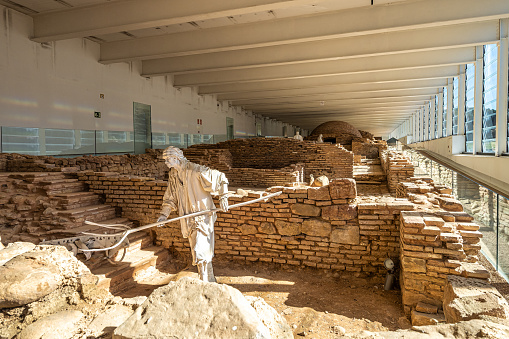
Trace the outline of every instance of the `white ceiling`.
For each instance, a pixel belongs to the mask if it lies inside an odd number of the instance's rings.
[[[378,135],[389,133],[440,91],[450,78],[460,73],[460,66],[475,60],[475,46],[496,42],[500,36],[498,20],[509,17],[509,0],[238,0],[232,1],[210,0],[0,0],[1,4],[34,16],[34,41],[45,42],[71,38],[88,38],[101,43],[101,62],[108,63],[142,60],[143,76],[173,75],[174,86],[197,86],[199,93],[217,95],[217,99],[241,106],[256,113],[309,129],[329,120],[342,120]]]

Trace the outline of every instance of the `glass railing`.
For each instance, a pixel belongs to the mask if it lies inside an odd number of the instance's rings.
[[[1,134],[0,153],[15,153],[33,155],[69,156],[134,153],[134,131],[126,131],[87,130],[13,127],[1,126],[0,130]],[[186,148],[196,144],[213,144],[227,140],[226,134],[198,134],[164,133],[154,132],[151,136],[151,147],[155,149],[161,149],[171,146]],[[248,138],[255,137],[242,135],[235,138]]]
[[[462,204],[465,211],[473,217],[476,223],[480,225],[480,231],[483,235],[481,242],[481,248],[484,255],[504,278],[509,281],[509,202],[507,198],[476,182],[436,162],[417,152],[410,150],[406,150],[405,153],[411,160],[415,167],[416,176],[424,176],[431,177],[435,183],[440,183],[446,185],[453,189],[453,194]]]

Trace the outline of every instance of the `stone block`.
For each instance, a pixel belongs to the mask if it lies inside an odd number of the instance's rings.
[[[254,225],[244,224],[238,227],[240,228],[241,233],[245,235],[254,234],[258,233],[257,230],[257,229]]]
[[[258,230],[260,233],[269,234],[274,234],[277,232],[276,229],[272,223],[268,222],[261,222],[259,226],[258,225]]]
[[[360,235],[358,226],[345,226],[347,227],[337,228],[331,231],[330,241],[334,243],[346,244],[355,245],[360,245]]]
[[[357,218],[357,207],[354,205],[350,205],[344,204],[346,205],[337,205],[327,206],[322,208],[322,218],[328,220],[351,220]]]
[[[480,319],[484,316],[489,316],[503,319],[507,319],[509,315],[509,305],[503,296],[499,293],[497,289],[483,280],[449,275],[447,278],[444,294],[443,306],[445,315],[447,322],[455,323],[456,322],[474,319]]]
[[[302,233],[301,229],[302,225],[299,223],[292,223],[287,221],[281,220],[276,220],[275,222],[275,226],[279,234],[288,236],[297,235]]]
[[[463,212],[463,207],[460,201],[457,200],[452,198],[440,197],[436,197],[439,202],[441,208],[447,211],[459,212]]]
[[[310,187],[307,192],[308,194],[308,199],[315,200],[331,200],[331,197],[329,191],[329,186],[325,186],[321,187]]]
[[[435,325],[439,323],[444,323],[445,321],[445,316],[442,314],[430,314],[424,313],[414,310],[412,310],[411,315],[412,325],[415,326]]]
[[[419,312],[431,314],[435,314],[438,313],[438,307],[435,305],[428,304],[426,303],[420,302],[418,303],[417,304],[415,310]]]
[[[305,204],[292,204],[291,209],[292,213],[303,216],[320,216],[321,210],[322,209],[318,207],[313,205]]]
[[[328,222],[318,219],[307,219],[309,220],[305,220],[302,224],[302,233],[312,236],[327,237],[331,234],[331,224]]]
[[[335,179],[330,182],[329,186],[330,195],[332,199],[349,199],[356,198],[357,194],[356,187],[356,183],[354,179],[346,178],[342,178],[340,179]]]

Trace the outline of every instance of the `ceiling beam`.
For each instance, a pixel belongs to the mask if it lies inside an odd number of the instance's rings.
[[[34,15],[34,33],[33,40],[39,42],[46,42],[64,39],[92,36],[185,23],[190,22],[281,9],[303,5],[310,5],[325,1],[326,0],[246,0],[224,1],[196,0],[191,1],[185,0],[125,0],[102,3],[95,5],[74,8]]]
[[[279,90],[326,86],[332,86],[344,84],[358,84],[398,82],[421,80],[426,80],[450,78],[459,74],[459,66],[442,66],[429,69],[416,69],[388,71],[374,73],[358,74],[336,75],[328,77],[265,81],[266,82],[257,82],[233,84],[227,84],[204,86],[200,86],[198,91],[200,95],[209,94],[234,93],[237,92]]]
[[[316,87],[300,88],[284,90],[264,91],[252,91],[220,94],[216,97],[218,101],[233,100],[260,99],[279,98],[288,97],[293,98],[301,96],[336,93],[341,92],[382,92],[387,90],[410,89],[417,89],[439,87],[447,86],[447,79],[440,79],[422,80],[418,80],[399,82],[377,83],[347,84],[345,85],[335,85]]]
[[[216,71],[176,75],[174,77],[174,86],[192,86],[209,85],[225,83],[238,83],[258,81],[316,77],[324,77],[342,74],[369,73],[384,70],[389,70],[423,68],[471,63],[475,62],[475,47],[463,47],[461,48],[416,52],[368,57],[361,57],[353,59],[335,60],[308,63],[273,66],[235,70]]]
[[[509,2],[497,0],[428,0],[426,1],[410,1],[382,6],[369,6],[334,12],[323,13],[302,17],[296,17],[223,27],[122,41],[103,43],[101,50],[101,62],[108,63],[130,60],[180,56],[278,45],[357,36],[369,34],[393,32],[402,30],[426,28],[488,20],[497,20],[509,16]]]
[[[355,109],[355,112],[369,112],[375,110],[414,109],[418,109],[424,105],[424,100],[420,102],[385,105],[359,106],[345,105],[335,105],[333,104],[322,106],[313,105],[315,106],[290,106],[283,109],[273,109],[265,107],[255,107],[254,109],[244,108],[248,110],[255,110],[259,112],[263,112],[275,116],[291,116],[295,111],[306,112],[304,114],[328,112],[339,112],[349,110]]]
[[[303,103],[307,104],[311,102],[316,103],[318,106],[322,101],[327,102],[344,99],[372,98],[391,97],[418,96],[427,95],[432,96],[438,94],[438,88],[429,88],[427,89],[416,89],[418,90],[410,89],[392,90],[382,93],[363,92],[343,93],[337,93],[317,95],[304,96],[293,98],[282,98],[260,99],[236,100],[229,102],[233,105],[248,107],[253,107],[257,105],[270,105],[274,107],[278,105],[286,106],[284,105]]]
[[[233,51],[148,60],[142,61],[142,74],[146,76],[187,73],[191,72],[218,71],[277,65],[297,64],[310,62],[356,58],[363,56],[371,56],[402,53],[414,51],[423,51],[445,49],[453,47],[467,47],[497,42],[499,38],[499,21],[487,21],[473,23],[406,31],[402,31],[303,43],[299,44],[282,45]]]

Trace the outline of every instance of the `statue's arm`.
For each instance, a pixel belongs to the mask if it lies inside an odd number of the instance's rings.
[[[163,197],[163,201],[159,219],[158,218],[158,222],[166,220],[171,212],[175,210],[177,210],[177,201],[174,193],[175,191],[173,186],[172,188],[170,184],[169,184]]]
[[[224,173],[211,169],[207,168],[201,171],[201,180],[202,186],[206,192],[217,192],[219,195],[220,207],[225,213],[228,209],[228,186],[229,182]]]

